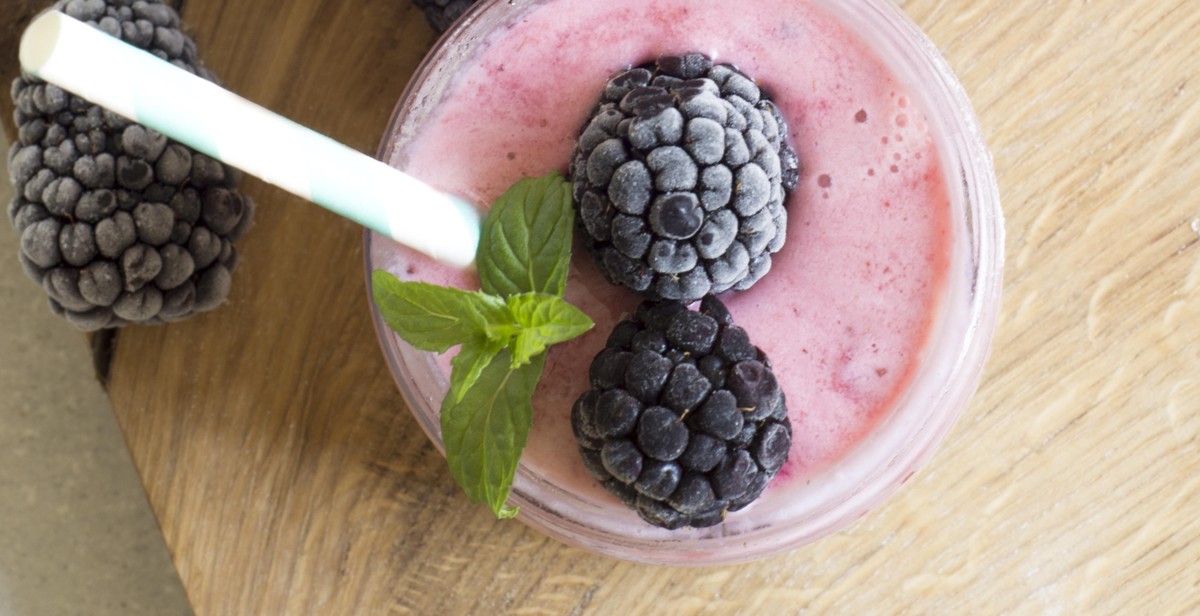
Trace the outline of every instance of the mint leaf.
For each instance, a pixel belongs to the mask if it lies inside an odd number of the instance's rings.
[[[446,399],[451,399],[456,403],[461,402],[465,394],[476,382],[484,369],[505,346],[505,341],[480,337],[463,344],[459,352],[451,361],[452,367],[450,389]]]
[[[405,340],[418,349],[442,353],[454,345],[469,342],[479,336],[489,337],[489,327],[493,330],[500,324],[512,323],[511,313],[502,299],[490,295],[420,282],[406,282],[383,270],[376,270],[372,275],[372,288],[374,299],[385,322]]]
[[[525,445],[531,423],[531,400],[544,366],[545,355],[538,356],[527,364],[513,369],[509,351],[503,350],[486,365],[475,382],[457,403],[448,395],[443,401],[441,412],[442,436],[451,473],[473,502],[487,503],[498,517],[510,518],[516,515],[516,510],[505,505],[521,453]]]
[[[543,370],[546,348],[580,335],[595,325],[588,316],[562,299],[566,286],[574,221],[571,186],[555,172],[544,177],[519,181],[496,202],[483,225],[475,260],[483,292],[470,292],[422,283],[402,281],[383,271],[373,272],[373,297],[386,324],[416,348],[440,353],[461,344],[458,355],[451,361],[451,385],[441,405],[442,436],[451,473],[472,501],[487,503],[499,518],[512,518],[518,511],[505,505],[531,425],[532,397]]]
[[[594,326],[594,322],[584,313],[560,297],[541,293],[526,293],[507,297],[506,302],[520,328],[511,346],[514,365],[526,363],[533,357],[542,353],[552,345],[570,340],[586,332]]]
[[[565,291],[574,220],[570,183],[554,172],[541,178],[520,180],[499,198],[483,223],[476,261],[482,288],[485,292],[503,297],[529,292],[539,292],[562,296]]]

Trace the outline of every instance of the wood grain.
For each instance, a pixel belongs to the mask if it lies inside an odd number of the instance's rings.
[[[111,399],[188,593],[198,614],[571,614],[863,613],[1194,613],[1200,609],[1200,249],[1200,96],[1200,6],[1188,0],[1130,3],[1117,0],[911,0],[899,3],[946,55],[973,100],[994,156],[1008,222],[1006,292],[1000,326],[981,389],[935,459],[890,502],[841,534],[758,564],[702,569],[657,568],[620,563],[559,544],[515,523],[500,523],[466,501],[407,411],[386,370],[368,319],[359,228],[256,182],[247,187],[259,204],[257,226],[242,243],[243,256],[228,306],[180,324],[123,331],[112,374]],[[276,3],[189,0],[185,17],[208,63],[233,90],[365,151],[373,151],[393,104],[433,36],[405,0],[288,0]]]

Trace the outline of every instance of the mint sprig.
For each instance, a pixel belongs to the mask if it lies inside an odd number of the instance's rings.
[[[574,218],[570,185],[556,172],[540,178],[520,180],[497,200],[484,222],[475,259],[483,291],[468,291],[418,282],[405,282],[380,269],[372,274],[373,297],[386,324],[417,349],[441,353],[457,345],[460,351],[451,362],[450,390],[441,404],[442,436],[451,473],[472,501],[486,503],[500,519],[514,517],[516,510],[505,505],[531,425],[532,396],[544,368],[545,351],[551,346],[575,338],[595,325],[588,316],[564,300]]]

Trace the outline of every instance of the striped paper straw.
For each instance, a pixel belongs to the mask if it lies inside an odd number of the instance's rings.
[[[199,77],[57,11],[46,11],[35,18],[22,37],[19,57],[24,71],[198,150],[448,264],[466,268],[472,266],[479,237],[480,215],[472,203],[440,191],[379,161],[287,119]]]

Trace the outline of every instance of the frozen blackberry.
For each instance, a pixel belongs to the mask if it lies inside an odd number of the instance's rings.
[[[799,160],[787,140],[787,126],[778,110],[756,83],[732,66],[716,64],[702,54],[672,55],[622,72],[609,80],[595,109],[584,124],[569,167],[583,241],[608,279],[652,299],[694,301],[706,295],[749,288],[770,269],[772,256],[784,245],[787,224],[786,193],[794,188],[799,176]]]
[[[128,324],[173,321],[218,306],[228,293],[237,256],[233,241],[249,229],[254,203],[236,189],[241,173],[59,88],[25,75],[11,85],[19,136],[9,152],[9,168],[16,195],[8,207],[10,221],[20,236],[20,259],[27,274],[45,288],[52,310],[81,329],[91,330]],[[214,77],[198,63],[194,41],[182,33],[178,13],[160,0],[60,0],[53,7],[210,81]]]
[[[586,468],[598,481],[639,513],[648,523],[667,528],[712,526],[723,521],[727,512],[737,511],[756,499],[786,461],[791,445],[791,429],[785,399],[766,356],[750,343],[745,331],[734,323],[728,311],[713,295],[702,299],[699,311],[691,311],[682,303],[669,300],[643,302],[631,318],[616,325],[604,348],[593,360],[589,374],[591,388],[578,399],[572,409],[572,424]]]
[[[440,34],[444,32],[462,15],[474,4],[476,0],[413,0],[413,4],[423,11],[427,21],[432,28]]]

